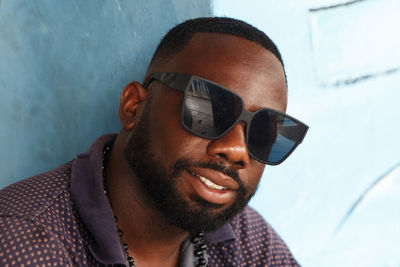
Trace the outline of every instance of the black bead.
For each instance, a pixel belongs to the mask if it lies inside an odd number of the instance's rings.
[[[200,260],[199,258],[198,264],[203,265],[203,266],[207,263],[206,259],[202,258]]]
[[[129,264],[129,266],[133,266],[131,267],[136,266],[134,264],[134,260],[130,255],[129,257],[128,255],[127,260]]]
[[[194,252],[194,254],[197,258],[198,257],[203,254],[203,250],[198,250],[197,248]]]
[[[199,238],[200,237],[204,237],[205,233],[202,231],[198,233]]]
[[[128,251],[128,244],[127,243],[123,243],[123,247],[125,251]]]
[[[196,264],[196,267],[205,267],[206,266],[206,262],[202,263],[201,264],[200,262]]]
[[[198,249],[203,251],[207,249],[207,244],[203,243],[199,244],[197,247]]]
[[[194,244],[199,242],[200,240],[201,239],[197,236],[193,236],[191,239],[191,242],[194,243]]]
[[[122,230],[118,229],[118,234],[121,238],[123,234]]]

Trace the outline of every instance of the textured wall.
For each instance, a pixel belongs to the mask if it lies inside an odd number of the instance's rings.
[[[102,133],[119,131],[120,127],[117,110],[121,91],[127,83],[133,80],[141,80],[152,53],[160,39],[170,27],[188,18],[211,15],[210,0],[137,0],[133,1],[115,0],[102,1],[92,0],[78,1],[30,0],[1,0],[0,5],[0,148],[0,188],[10,183],[57,166],[87,149],[95,138]]]
[[[359,266],[366,267],[387,266],[400,267],[400,139],[400,62],[398,26],[400,5],[398,0],[248,0],[214,0],[215,15],[227,15],[243,19],[264,30],[279,46],[286,64],[289,88],[288,113],[308,124],[310,128],[304,141],[285,163],[279,166],[267,167],[258,192],[252,204],[271,223],[287,242],[302,265],[309,267],[336,267]]]

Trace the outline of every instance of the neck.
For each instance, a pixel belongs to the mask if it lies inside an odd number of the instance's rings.
[[[153,206],[148,198],[144,193],[130,168],[124,159],[122,142],[118,138],[115,142],[107,164],[106,174],[110,200],[114,214],[118,219],[117,225],[123,232],[123,242],[127,243],[129,247],[128,254],[134,258],[136,266],[177,266],[179,258],[180,246],[189,233],[169,223]]]

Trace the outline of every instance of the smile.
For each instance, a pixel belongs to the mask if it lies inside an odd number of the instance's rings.
[[[203,176],[197,174],[193,172],[190,172],[192,175],[197,177],[209,188],[215,190],[226,190],[229,188],[214,183],[208,179]]]

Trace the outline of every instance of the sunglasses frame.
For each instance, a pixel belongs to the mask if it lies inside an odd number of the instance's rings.
[[[175,90],[180,91],[185,93],[184,100],[186,99],[186,92],[194,79],[201,80],[205,82],[221,88],[231,93],[239,98],[241,102],[241,106],[242,110],[240,115],[230,127],[218,136],[212,137],[207,136],[194,132],[183,123],[184,109],[185,101],[182,102],[181,121],[182,126],[189,132],[194,135],[210,140],[215,140],[220,138],[230,131],[238,123],[243,120],[246,124],[246,133],[245,137],[247,149],[250,156],[261,163],[271,165],[278,165],[288,158],[291,154],[303,140],[307,132],[309,127],[302,122],[291,116],[276,110],[268,108],[262,108],[253,112],[245,109],[243,100],[241,96],[231,90],[212,81],[193,75],[184,73],[164,72],[156,72],[150,76],[150,78],[143,84],[144,88],[147,88],[153,80],[157,80],[166,86]],[[278,114],[295,122],[298,129],[303,131],[302,137],[295,143],[289,152],[278,161],[274,162],[267,161],[260,159],[250,151],[248,142],[251,123],[253,118],[257,113],[266,110]]]

